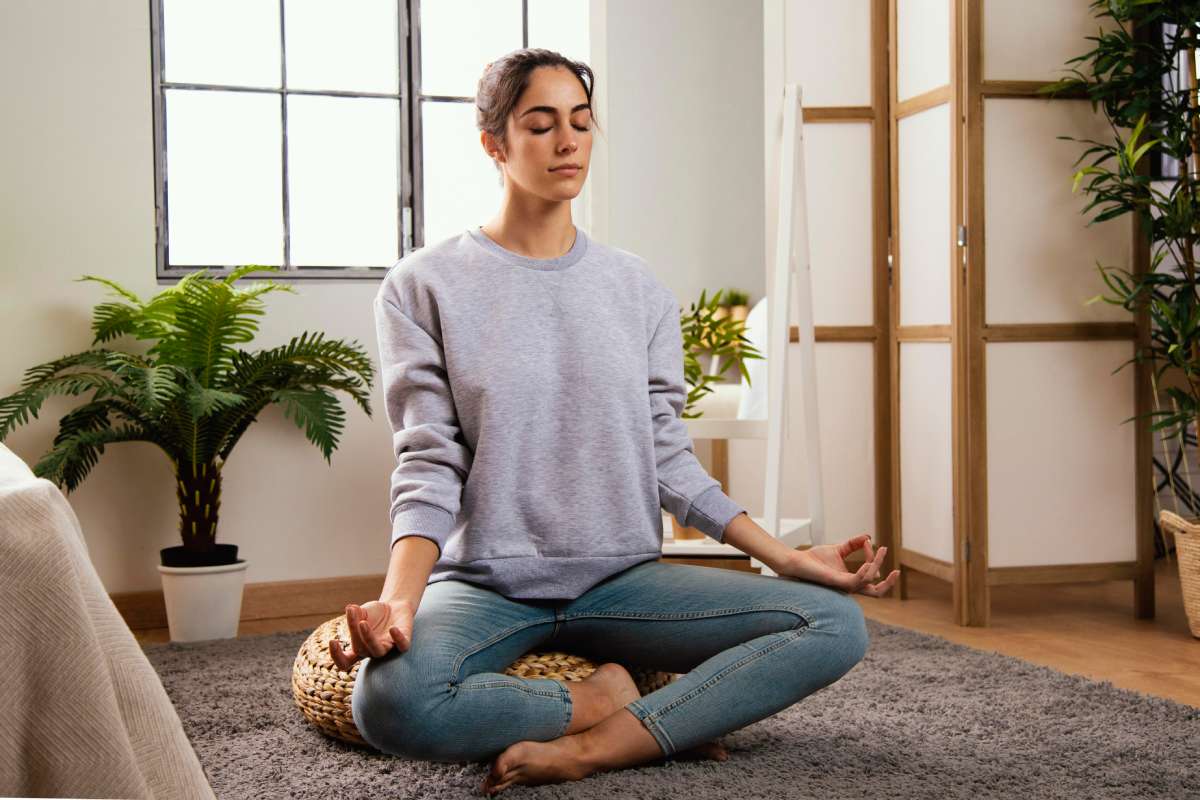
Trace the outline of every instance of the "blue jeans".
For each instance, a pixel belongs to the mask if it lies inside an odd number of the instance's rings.
[[[654,737],[667,757],[774,714],[837,680],[863,658],[869,642],[864,616],[855,598],[843,591],[803,580],[655,560],[639,564],[607,578],[574,600],[516,600],[471,583],[446,579],[427,586],[416,614],[410,650],[363,659],[351,700],[353,719],[362,738],[382,752],[425,761],[487,761],[520,740],[548,741],[563,736],[572,718],[572,698],[562,681],[502,674],[508,665],[531,650],[559,650],[602,662],[682,673],[677,679],[625,706]]]

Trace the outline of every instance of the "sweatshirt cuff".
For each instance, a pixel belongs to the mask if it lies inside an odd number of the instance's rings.
[[[731,520],[745,510],[726,495],[719,484],[715,484],[695,498],[688,510],[685,521],[686,526],[693,527],[708,535],[719,543],[723,542],[724,531]]]
[[[446,542],[454,527],[455,517],[440,507],[424,503],[410,502],[398,507],[393,518],[393,525],[389,550],[399,539],[414,535],[421,536],[435,542],[438,548],[438,558],[440,559]]]

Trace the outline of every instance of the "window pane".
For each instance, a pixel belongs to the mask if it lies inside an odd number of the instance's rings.
[[[163,55],[165,79],[170,82],[206,83],[279,88],[281,60],[278,0],[205,0],[201,2],[182,0],[163,0]]]
[[[213,265],[232,266],[248,263],[282,265],[281,134],[280,96],[255,93],[168,89],[165,93],[166,122],[168,242],[169,266]]]
[[[399,129],[399,100],[292,95],[288,96],[288,154],[291,263],[298,266],[390,266],[398,257],[398,195],[397,156]]]
[[[570,59],[590,64],[589,32],[589,0],[528,0],[529,47],[552,49]]]
[[[287,56],[287,80],[289,88],[399,93],[397,1],[393,0],[360,0],[354,3],[329,3],[322,0],[287,0],[285,14]]]
[[[422,133],[424,178],[424,233],[426,245],[433,244],[447,237],[460,234],[467,228],[483,224],[498,211],[502,194],[499,173],[481,146],[474,116],[474,105],[469,103],[422,101],[423,123]]]
[[[474,97],[479,79],[486,64],[522,46],[522,13],[520,0],[438,0],[422,3],[420,11],[421,87],[422,94]]]

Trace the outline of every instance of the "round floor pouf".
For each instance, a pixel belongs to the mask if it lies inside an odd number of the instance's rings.
[[[340,640],[344,649],[349,649],[352,643],[344,613],[320,625],[302,644],[293,665],[292,684],[294,701],[305,717],[323,733],[350,743],[369,747],[357,730],[351,712],[351,698],[357,673],[364,661],[359,658],[348,673],[338,668],[329,652],[330,641],[335,637]],[[539,651],[526,654],[510,664],[504,673],[527,678],[545,678],[563,681],[582,681],[595,671],[598,664],[584,657],[555,651]],[[676,673],[630,668],[630,672],[643,696],[669,683],[677,677]]]

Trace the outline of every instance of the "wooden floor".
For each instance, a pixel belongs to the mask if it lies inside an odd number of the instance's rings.
[[[978,649],[996,652],[1096,680],[1110,680],[1114,685],[1200,707],[1200,640],[1191,636],[1183,609],[1176,560],[1156,562],[1156,617],[1150,621],[1134,619],[1132,581],[1036,586],[999,586],[992,589],[992,622],[988,628],[966,628],[952,623],[950,585],[909,570],[909,599],[856,597],[869,619],[933,634]],[[312,629],[332,616],[328,614],[242,622],[238,636]],[[133,631],[139,642],[167,642],[170,636],[166,628]]]

